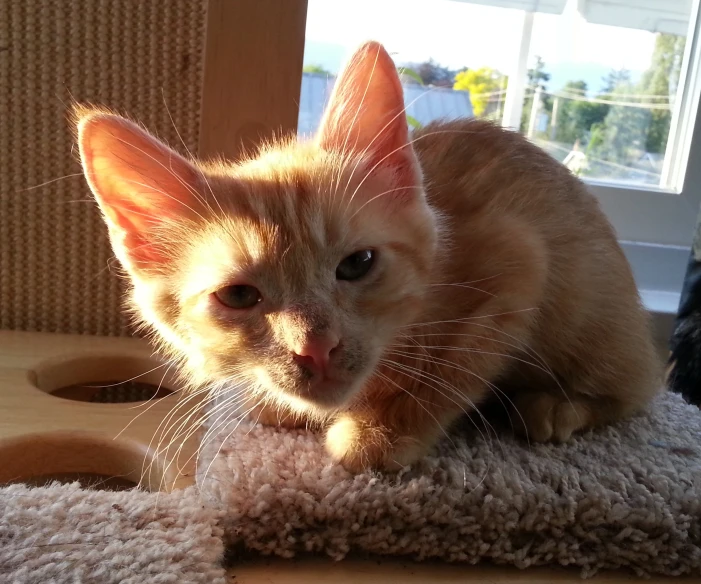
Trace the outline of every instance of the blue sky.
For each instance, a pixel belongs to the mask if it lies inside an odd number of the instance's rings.
[[[513,67],[518,51],[522,19],[520,11],[446,0],[309,0],[305,64],[320,64],[333,72],[337,71],[355,47],[365,40],[374,39],[382,41],[398,63],[425,61],[429,58],[451,68],[489,66],[508,73]],[[536,14],[531,45],[530,61],[540,54],[552,76],[549,88],[557,91],[568,80],[584,79],[594,91],[600,89],[601,79],[611,68],[627,68],[638,75],[649,66],[656,35],[646,31],[586,23],[577,12],[574,3],[570,2],[562,15]]]

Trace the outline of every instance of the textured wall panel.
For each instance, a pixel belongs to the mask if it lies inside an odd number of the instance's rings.
[[[184,143],[195,153],[197,146],[204,51],[206,3],[202,0],[0,0],[0,328],[39,331],[118,335],[127,332],[127,322],[121,312],[121,286],[104,227],[82,176],[75,176],[80,170],[66,113],[72,99],[106,105],[137,118],[178,150],[185,151],[164,106],[165,101]]]

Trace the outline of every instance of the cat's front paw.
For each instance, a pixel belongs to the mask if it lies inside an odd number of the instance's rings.
[[[394,471],[414,462],[424,454],[425,449],[422,443],[414,438],[406,437],[398,437],[386,428],[350,415],[341,415],[328,429],[326,435],[326,448],[333,458],[351,472],[358,473],[371,469]]]
[[[565,395],[558,395],[547,393],[525,392],[513,397],[513,403],[515,412],[512,416],[512,422],[522,436],[532,442],[565,442],[576,432],[591,426],[593,421],[592,412],[589,405],[576,396],[568,399]]]

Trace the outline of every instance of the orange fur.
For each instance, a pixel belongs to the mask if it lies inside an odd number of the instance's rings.
[[[235,163],[203,164],[182,159],[131,123],[102,110],[78,111],[79,142],[85,171],[108,224],[114,247],[132,282],[131,303],[139,318],[180,365],[194,387],[207,386],[265,423],[314,423],[326,427],[328,452],[354,471],[370,466],[389,469],[408,464],[427,451],[457,417],[476,408],[492,395],[512,401],[523,433],[533,440],[566,440],[575,431],[630,415],[646,405],[659,387],[659,370],[646,318],[628,264],[598,204],[578,179],[523,137],[477,119],[434,124],[408,137],[399,83],[392,61],[379,44],[363,45],[338,81],[318,138],[310,143],[276,143],[265,146],[257,157]],[[291,357],[294,345],[331,333],[342,341],[330,360],[334,383],[317,387]],[[255,285],[263,299],[255,308],[234,311],[217,303],[211,293],[231,284]],[[336,266],[348,255],[365,248],[377,251],[377,261],[366,277],[352,282],[335,279]],[[110,172],[135,179],[112,180]]]

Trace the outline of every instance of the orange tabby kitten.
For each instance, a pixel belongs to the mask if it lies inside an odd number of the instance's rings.
[[[520,135],[476,119],[434,124],[409,137],[400,82],[392,60],[379,43],[367,43],[357,51],[337,82],[318,134],[310,143],[278,142],[266,146],[255,158],[229,163],[205,164],[183,158],[131,122],[101,109],[78,109],[79,147],[86,177],[105,217],[115,254],[130,277],[132,307],[197,386],[237,396],[243,386],[248,413],[269,423],[317,423],[325,427],[327,450],[350,470],[399,468],[423,456],[456,418],[496,394],[513,405],[512,419],[531,441],[567,440],[573,432],[630,415],[646,405],[659,387],[657,362],[646,320],[631,273],[610,226],[586,187],[563,167]]]

